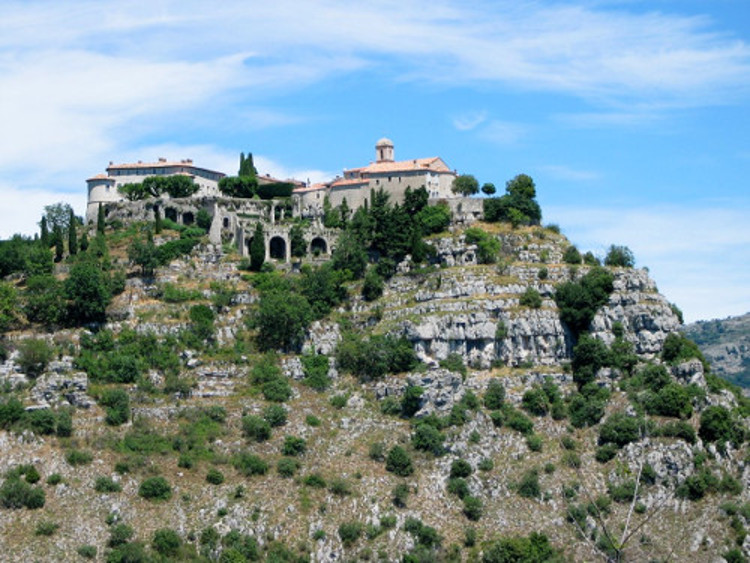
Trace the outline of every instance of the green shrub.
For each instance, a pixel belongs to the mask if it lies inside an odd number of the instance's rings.
[[[584,276],[576,282],[566,282],[558,286],[554,297],[560,312],[560,317],[576,335],[587,329],[599,308],[607,302],[613,289],[614,276],[604,268],[594,267]]]
[[[622,413],[614,413],[601,425],[599,435],[599,444],[613,443],[617,446],[622,447],[631,442],[637,441],[641,435],[641,429],[644,423],[642,419]]]
[[[491,410],[499,409],[503,406],[505,398],[505,389],[501,382],[493,379],[488,385],[484,397],[484,401],[485,407]]]
[[[49,475],[46,481],[47,485],[55,486],[63,482],[63,480],[62,476],[58,473],[54,473]]]
[[[324,478],[318,473],[312,473],[305,476],[302,481],[304,485],[315,488],[326,488],[327,484]]]
[[[467,477],[472,474],[473,470],[469,462],[465,460],[461,459],[457,459],[452,462],[450,470],[450,478],[463,477]]]
[[[418,450],[429,452],[436,456],[442,455],[444,451],[443,441],[445,437],[442,433],[433,426],[424,422],[420,422],[417,426],[412,437],[412,446]]]
[[[476,521],[480,519],[482,515],[483,511],[483,506],[481,501],[479,498],[471,496],[465,496],[463,499],[464,506],[463,507],[463,513],[468,519],[472,521]]]
[[[109,425],[114,426],[118,426],[128,421],[130,417],[130,405],[128,393],[121,389],[108,389],[103,392],[99,400],[100,405],[104,407],[106,415],[105,422]]]
[[[400,508],[406,507],[409,493],[409,487],[404,483],[400,483],[393,487],[392,494],[392,501],[394,505]]]
[[[236,470],[244,476],[265,475],[268,470],[268,464],[263,459],[256,455],[245,452],[240,452],[233,457],[232,464]]]
[[[492,264],[496,262],[501,248],[499,240],[494,236],[489,234],[477,227],[471,227],[465,230],[465,239],[467,244],[474,244],[478,247],[476,252],[478,264]]]
[[[299,456],[305,453],[307,445],[305,439],[298,437],[286,435],[284,441],[281,451],[283,455],[290,456]]]
[[[248,416],[243,416],[241,421],[243,434],[248,438],[261,442],[269,439],[271,435],[271,426],[267,421],[256,415],[246,415]]]
[[[578,384],[579,389],[583,386],[594,381],[598,370],[609,365],[610,356],[608,348],[604,342],[587,334],[582,334],[573,350],[573,358],[572,365],[574,382]]]
[[[695,342],[678,332],[672,332],[667,337],[664,342],[662,349],[662,359],[666,362],[673,365],[695,358],[700,360],[704,365],[704,367],[708,367],[708,363]]]
[[[619,448],[613,443],[607,443],[597,448],[595,454],[595,460],[601,463],[605,463],[609,461],[615,457]]]
[[[534,309],[539,309],[542,305],[542,298],[539,292],[535,289],[531,287],[528,287],[521,296],[519,300],[519,304],[524,307],[528,307]]]
[[[87,451],[78,450],[74,449],[69,451],[66,455],[66,460],[69,464],[73,466],[86,465],[92,462],[93,456],[91,452]]]
[[[126,544],[134,535],[134,531],[132,527],[126,524],[120,523],[122,524],[116,524],[110,528],[110,537],[108,541],[108,546],[114,548]]]
[[[512,407],[508,403],[503,408],[504,424],[513,429],[525,435],[531,434],[533,431],[533,422],[528,417],[518,410]]]
[[[535,452],[541,452],[543,448],[543,440],[541,436],[534,434],[527,436],[526,442],[528,447],[530,451]]]
[[[426,525],[418,519],[413,517],[407,517],[404,523],[404,530],[415,538],[417,545],[427,548],[437,547],[440,543],[442,541],[439,534],[434,528]]]
[[[338,534],[342,542],[345,546],[349,547],[359,539],[364,529],[362,523],[355,521],[349,521],[341,524],[338,529]]]
[[[170,499],[173,491],[167,480],[164,477],[158,476],[145,479],[141,484],[138,491],[139,496],[148,500],[161,501]]]
[[[301,356],[301,360],[305,376],[303,383],[318,391],[322,391],[326,389],[330,386],[330,379],[328,375],[329,365],[329,361],[328,357],[324,355],[315,354],[313,355],[305,355]]]
[[[571,424],[577,428],[596,425],[600,421],[604,414],[606,404],[606,400],[600,396],[592,395],[586,395],[579,393],[575,393],[570,397],[570,401],[568,405],[568,413]]]
[[[348,399],[347,395],[343,394],[337,394],[330,398],[329,403],[331,406],[337,409],[342,409],[346,406]]]
[[[289,399],[292,395],[292,390],[288,382],[285,379],[279,378],[267,382],[263,384],[261,389],[264,397],[266,400],[276,402],[283,402]]]
[[[279,405],[270,405],[263,410],[263,417],[268,424],[272,427],[276,427],[283,426],[287,421],[287,413],[283,406]]]
[[[449,479],[447,483],[447,491],[451,494],[455,494],[458,498],[462,499],[470,494],[470,490],[467,483],[465,479],[456,477]]]
[[[329,484],[329,490],[334,494],[338,496],[347,496],[352,493],[351,486],[345,479],[339,478],[334,478]]]
[[[411,417],[418,412],[421,407],[421,398],[425,390],[420,386],[408,385],[405,390],[400,403],[400,411],[401,415],[408,418]]]
[[[544,416],[549,412],[550,404],[547,395],[541,387],[535,385],[535,387],[526,391],[522,398],[522,407],[531,414],[539,416]]]
[[[700,419],[699,435],[704,441],[711,442],[722,442],[731,441],[736,444],[741,444],[744,440],[744,432],[742,426],[737,424],[729,410],[721,406],[711,406],[702,411]]]
[[[384,283],[383,278],[379,275],[375,269],[371,268],[366,271],[362,289],[362,295],[365,301],[373,301],[382,296],[384,289]]]
[[[22,371],[30,377],[35,378],[42,374],[50,360],[53,358],[54,350],[44,339],[27,338],[21,341],[18,345],[18,349],[19,355],[17,361]]]
[[[287,457],[283,457],[277,461],[277,471],[280,476],[289,478],[293,476],[299,468],[299,462],[293,458]]]
[[[92,545],[86,544],[78,547],[76,551],[78,555],[85,559],[95,559],[97,554],[97,548]]]
[[[525,472],[517,486],[517,491],[520,496],[527,498],[538,498],[541,494],[541,489],[538,477],[538,472],[536,469],[532,469]]]
[[[604,261],[605,265],[610,266],[632,268],[635,263],[635,259],[633,253],[627,246],[611,245],[609,248]]]
[[[490,458],[482,458],[478,464],[477,468],[481,471],[485,472],[494,469],[494,463],[492,459]]]
[[[456,353],[451,353],[443,360],[439,362],[440,367],[460,374],[465,377],[467,374],[467,369],[465,364],[461,355]]]
[[[121,485],[109,477],[101,476],[96,478],[94,486],[95,491],[101,493],[116,493],[122,491]]]
[[[617,485],[611,484],[609,486],[609,494],[613,501],[620,503],[627,503],[632,502],[636,492],[636,484],[634,480],[629,480]]]
[[[44,506],[46,498],[44,491],[39,487],[33,487],[26,482],[21,480],[17,475],[6,479],[0,489],[0,505],[5,508],[16,509],[24,508],[33,509],[37,509]]]
[[[223,483],[225,479],[224,474],[220,471],[214,468],[210,468],[206,475],[206,482],[210,484],[219,485]]]
[[[390,449],[386,458],[386,470],[395,474],[403,477],[411,475],[414,471],[414,468],[411,459],[406,451],[400,446],[395,446]]]
[[[651,395],[650,400],[646,401],[645,407],[648,414],[657,414],[657,415],[687,419],[692,415],[693,409],[690,394],[685,387],[675,382],[670,382],[659,390],[656,394]]]
[[[163,528],[154,532],[153,538],[151,543],[153,550],[165,557],[172,557],[176,556],[182,544],[182,539],[176,531],[168,528]]]
[[[369,447],[368,454],[369,458],[375,461],[384,461],[385,457],[385,445],[381,442],[372,442]]]
[[[35,531],[35,535],[40,536],[52,536],[60,528],[60,524],[52,521],[47,520],[43,520],[36,525]]]
[[[579,251],[575,245],[570,245],[572,246],[567,247],[563,255],[563,261],[568,264],[576,265],[581,263],[582,257]]]

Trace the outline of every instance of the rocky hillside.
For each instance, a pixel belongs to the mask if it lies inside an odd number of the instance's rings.
[[[750,554],[749,523],[748,406],[730,387],[706,372],[695,348],[677,333],[678,319],[645,270],[565,263],[570,243],[555,229],[484,224],[469,230],[457,226],[429,238],[432,264],[401,263],[378,291],[369,291],[366,280],[347,281],[327,311],[322,304],[330,289],[326,269],[251,274],[240,269],[240,257],[205,243],[146,279],[131,270],[124,290],[109,307],[106,327],[48,332],[32,327],[7,334],[9,354],[1,368],[0,551],[11,561],[596,561],[744,561]],[[269,352],[264,312],[284,311],[282,331],[304,307],[300,294],[317,307],[298,346]],[[43,341],[55,351],[54,361],[30,364],[28,343]],[[113,263],[127,263],[123,235],[107,233]]]
[[[750,313],[741,316],[697,322],[683,327],[682,331],[690,338],[696,342],[711,365],[713,372],[742,387],[746,390],[750,390]]]

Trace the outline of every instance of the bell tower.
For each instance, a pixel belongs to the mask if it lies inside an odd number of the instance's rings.
[[[385,138],[383,138],[376,142],[376,162],[394,162],[394,146],[392,140]]]

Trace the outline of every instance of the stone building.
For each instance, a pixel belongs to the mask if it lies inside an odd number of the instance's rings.
[[[406,188],[417,189],[424,186],[431,199],[445,199],[457,197],[451,190],[453,181],[457,175],[441,158],[435,157],[398,161],[394,161],[394,145],[391,140],[384,138],[375,143],[376,161],[366,166],[344,170],[343,177],[339,177],[330,182],[297,189],[294,192],[299,213],[304,216],[314,216],[322,212],[324,200],[327,196],[332,207],[340,206],[345,198],[350,209],[354,210],[371,200],[372,192],[381,189],[390,194],[392,204],[402,202]]]
[[[163,158],[159,158],[157,163],[145,163],[141,162],[121,164],[110,163],[106,170],[106,174],[99,174],[87,179],[88,195],[88,201],[86,213],[86,223],[96,221],[99,204],[107,204],[125,201],[126,198],[119,193],[118,188],[126,184],[143,182],[146,177],[157,176],[187,175],[200,187],[195,197],[219,196],[218,183],[226,174],[193,165],[192,159],[187,159],[176,162],[170,162]]]

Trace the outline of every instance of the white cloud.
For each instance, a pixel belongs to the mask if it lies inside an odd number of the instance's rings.
[[[23,234],[31,237],[38,232],[37,225],[43,215],[45,206],[58,202],[65,202],[72,206],[76,214],[81,215],[85,214],[86,200],[86,189],[73,193],[63,193],[54,190],[34,189],[21,189],[6,185],[0,184],[0,194],[2,194],[3,203],[0,207],[0,239],[5,239],[15,234]]]
[[[469,131],[474,129],[481,124],[484,123],[487,118],[487,111],[474,111],[472,112],[467,112],[454,117],[452,121],[454,127],[460,131]]]
[[[478,130],[481,137],[491,142],[502,145],[514,145],[523,138],[527,131],[527,127],[521,124],[497,120],[492,120]]]
[[[638,266],[648,266],[662,293],[682,308],[688,321],[740,314],[750,311],[750,296],[746,290],[750,285],[750,228],[742,205],[731,207],[708,206],[701,208],[672,205],[646,208],[583,208],[551,207],[545,209],[546,219],[561,225],[566,235],[583,250],[591,250],[603,257],[609,244],[623,244],[633,249]]]

